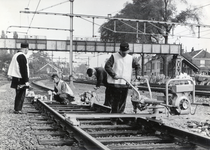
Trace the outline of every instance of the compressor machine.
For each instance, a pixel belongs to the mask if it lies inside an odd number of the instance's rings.
[[[148,106],[152,104],[152,107],[155,108],[157,104],[165,107],[171,115],[179,115],[190,114],[191,112],[191,103],[194,103],[195,101],[195,84],[193,80],[191,79],[182,79],[174,78],[176,79],[171,79],[167,81],[165,90],[165,97],[161,100],[153,99],[152,96],[150,86],[148,86],[148,87],[150,94],[150,98],[140,98],[142,97],[139,92],[137,88],[131,84],[130,85],[135,91],[135,92],[137,96],[135,99],[131,99],[132,103],[137,103],[140,105],[146,105]]]

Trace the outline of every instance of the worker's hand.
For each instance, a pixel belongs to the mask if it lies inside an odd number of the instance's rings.
[[[26,82],[25,85],[28,86],[31,84],[28,82]]]
[[[53,90],[52,94],[56,95],[58,94],[54,91]]]
[[[119,79],[121,78],[117,75],[116,75],[112,78],[116,80]]]
[[[137,76],[136,79],[139,80],[143,77],[141,76]]]
[[[94,87],[94,90],[97,90],[101,87]]]
[[[52,95],[53,94],[51,90],[49,90],[48,93],[48,95]]]

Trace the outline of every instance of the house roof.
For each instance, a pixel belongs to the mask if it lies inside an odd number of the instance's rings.
[[[199,67],[195,65],[192,61],[192,56],[189,55],[191,54],[187,54],[183,53],[186,55],[181,54],[183,55],[180,56],[184,59],[182,61],[186,63],[192,70],[196,72],[199,71]],[[173,56],[171,55],[169,55],[168,58],[172,59]],[[151,60],[147,62],[148,63],[145,64],[150,63],[154,60]],[[157,58],[153,57],[156,59],[160,59],[160,57],[155,57]],[[197,53],[193,53],[193,54],[197,54],[198,52]]]
[[[193,63],[191,58],[189,59],[186,57],[182,55],[183,61],[184,62],[195,72],[198,72],[199,71],[199,67]]]
[[[37,71],[39,71],[43,69],[47,66],[49,66],[57,71],[61,70],[57,67],[49,63],[48,63],[42,67]]]
[[[210,58],[210,53],[206,52],[208,51],[202,50],[199,54],[194,57],[195,58]]]
[[[190,60],[192,60],[194,58],[210,58],[210,52],[209,54],[206,50],[200,49],[202,50],[198,50],[190,52],[183,53],[182,55],[186,58]]]

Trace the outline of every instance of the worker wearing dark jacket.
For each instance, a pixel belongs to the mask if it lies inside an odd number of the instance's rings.
[[[92,68],[88,68],[87,71],[87,75],[90,77],[92,77],[94,74],[97,80],[96,85],[94,88],[95,90],[99,89],[101,85],[104,85],[106,87],[105,92],[105,98],[104,105],[107,106],[111,106],[110,99],[107,93],[109,93],[108,91],[109,89],[107,87],[107,74],[103,67],[96,67]]]
[[[107,87],[109,87],[110,88],[109,93],[111,100],[112,104],[111,108],[112,107],[111,113],[123,113],[125,109],[127,96],[129,87],[129,85],[125,83],[127,82],[126,81],[122,79],[126,79],[129,82],[131,82],[132,72],[132,68],[135,68],[136,74],[135,74],[137,79],[137,75],[139,75],[140,71],[140,66],[138,62],[130,55],[128,54],[129,50],[129,44],[124,42],[120,44],[120,51],[111,55],[111,56],[108,60],[105,65],[105,69],[108,75],[107,76]],[[112,123],[116,123],[116,119],[115,121]]]
[[[28,43],[21,43],[21,48],[13,57],[8,70],[8,76],[12,77],[11,88],[14,88],[16,91],[15,101],[14,108],[14,113],[19,114],[21,114],[26,92],[26,86],[29,86],[29,71],[28,62],[26,56],[26,55],[28,52],[28,47],[29,47]]]
[[[106,86],[107,82],[107,74],[103,67],[96,67],[92,68],[88,68],[87,71],[87,75],[90,77],[92,77],[94,74],[97,80],[96,85],[94,89],[96,89],[100,88],[101,84],[102,85]]]

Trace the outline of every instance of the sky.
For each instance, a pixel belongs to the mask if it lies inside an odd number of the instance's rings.
[[[27,31],[28,36],[32,36],[45,37],[49,39],[59,39],[66,40],[69,35],[69,31],[42,30],[34,29],[20,28],[8,27],[11,26],[23,26],[40,27],[44,27],[64,29],[69,29],[70,25],[69,17],[63,16],[44,15],[38,14],[35,15],[31,14],[20,13],[20,11],[24,11],[26,7],[31,11],[51,12],[60,13],[70,13],[70,5],[69,0],[5,0],[0,0],[0,31],[9,31],[12,33],[7,33],[8,38],[13,36],[12,32],[17,31],[19,36],[19,37],[24,36]],[[183,49],[186,51],[190,51],[193,46],[195,50],[202,49],[207,49],[208,52],[210,52],[210,9],[210,4],[209,0],[186,0],[191,3],[197,7],[206,6],[203,9],[203,15],[201,20],[201,24],[209,25],[209,27],[201,28],[201,37],[209,38],[209,39],[197,38],[197,29],[195,29],[195,34],[189,37],[173,36],[168,39],[170,43],[182,44]],[[73,13],[78,14],[92,15],[101,16],[106,16],[111,13],[113,17],[117,13],[124,7],[126,2],[132,2],[132,0],[74,0],[73,5]],[[98,28],[99,26],[108,20],[102,19],[95,19],[96,24],[94,30],[91,23],[92,19],[88,19],[88,21],[83,19],[74,17],[73,23],[74,35],[74,39],[79,38],[77,39],[84,38],[92,39],[93,32],[96,37],[99,37]],[[177,26],[174,31],[175,35],[185,35],[192,34],[189,31],[189,27],[181,26]],[[104,60],[97,57],[102,57],[103,55],[98,56],[94,55],[90,55],[90,59],[87,57],[82,60],[98,60],[93,64],[101,66],[101,63],[104,63]],[[63,53],[53,53],[55,60],[57,55],[57,57],[62,57]],[[180,4],[179,9],[183,8]],[[81,54],[77,54],[80,55],[83,57]]]

